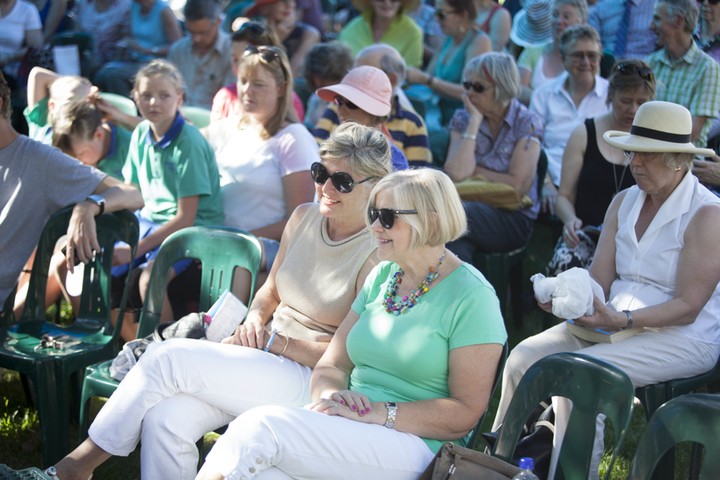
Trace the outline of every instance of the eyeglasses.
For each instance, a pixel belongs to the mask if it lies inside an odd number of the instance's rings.
[[[567,54],[574,62],[578,63],[582,61],[583,59],[587,59],[590,63],[595,63],[601,58],[601,54],[597,52],[585,51],[587,52],[577,51],[579,52],[574,52]]]
[[[345,98],[340,96],[336,96],[334,101],[337,106],[339,107],[346,106],[348,109],[355,110],[359,109],[359,107]]]
[[[492,87],[487,87],[478,82],[474,82],[464,81],[466,82],[462,82],[462,86],[466,91],[470,91],[471,89],[477,93],[481,94],[485,91],[490,89]]]
[[[285,79],[287,79],[288,75],[281,59],[280,51],[277,47],[269,46],[261,46],[249,45],[245,50],[243,54],[244,58],[254,55],[259,55],[262,61],[267,64],[277,61],[284,75]]]
[[[311,176],[314,182],[319,185],[324,185],[329,178],[334,186],[340,193],[348,193],[352,192],[355,186],[378,177],[369,177],[363,180],[356,182],[351,175],[345,172],[335,172],[331,176],[325,166],[318,162],[314,162],[310,168]]]
[[[436,9],[434,13],[437,18],[441,21],[443,21],[450,15],[455,14],[458,12],[452,11],[447,11],[447,12],[440,9]],[[716,0],[719,1],[720,1],[720,0]]]
[[[381,226],[385,229],[391,229],[394,225],[396,215],[409,214],[417,214],[417,210],[409,210],[379,209],[368,207],[368,218],[371,225],[379,218]]]
[[[650,82],[654,81],[654,75],[652,69],[649,67],[639,65],[632,63],[620,63],[615,66],[615,71],[621,74],[625,75],[629,75],[636,74],[642,79]],[[720,0],[715,0],[716,2],[720,2]]]

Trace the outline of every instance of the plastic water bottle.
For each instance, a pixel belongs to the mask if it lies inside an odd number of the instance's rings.
[[[533,458],[529,457],[520,458],[519,467],[522,470],[514,476],[511,480],[539,480],[539,477],[533,473],[534,463]]]

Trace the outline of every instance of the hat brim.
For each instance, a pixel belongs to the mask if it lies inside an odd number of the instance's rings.
[[[515,16],[513,20],[513,26],[510,33],[510,39],[517,45],[523,47],[533,47],[542,46],[552,41],[552,32],[550,22],[548,22],[545,31],[541,32],[534,31],[529,25],[525,11],[521,9]]]
[[[603,137],[607,143],[616,148],[623,150],[639,152],[648,152],[659,153],[663,152],[676,153],[689,153],[708,157],[714,156],[715,152],[711,149],[697,147],[692,143],[678,143],[658,140],[621,131],[610,130],[604,133]]]
[[[364,111],[372,115],[379,117],[383,117],[389,115],[391,110],[391,105],[378,100],[358,89],[350,85],[339,84],[322,88],[317,90],[317,95],[322,99],[329,102],[333,102],[338,95],[342,96],[357,106]]]

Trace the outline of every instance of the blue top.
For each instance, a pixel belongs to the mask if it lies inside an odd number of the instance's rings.
[[[146,15],[141,12],[141,7],[139,3],[133,2],[130,9],[131,15],[131,35],[143,48],[150,49],[154,47],[163,47],[169,43],[164,31],[161,13],[167,6],[165,0],[157,0]],[[155,57],[152,55],[133,52],[133,60],[141,62],[147,62]]]

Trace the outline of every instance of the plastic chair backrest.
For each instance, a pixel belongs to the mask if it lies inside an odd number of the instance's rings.
[[[137,217],[128,211],[124,210],[96,217],[96,231],[101,250],[96,253],[94,260],[84,265],[83,282],[79,313],[75,311],[76,315],[75,327],[85,327],[90,331],[103,327],[105,334],[114,330],[110,323],[111,295],[111,273],[114,248],[116,241],[121,241],[131,246],[133,257],[137,246],[139,231]],[[25,306],[18,325],[18,332],[33,334],[45,322],[45,296],[49,266],[58,240],[66,234],[73,206],[62,209],[51,217],[46,224],[37,247]]]
[[[720,394],[687,394],[669,401],[657,409],[649,421],[638,444],[628,478],[635,480],[650,480],[662,456],[673,447],[683,442],[694,442],[704,446],[705,453],[700,474],[700,480],[713,480],[720,479],[720,458],[718,454],[718,434],[720,430]]]
[[[117,108],[123,113],[130,116],[138,116],[137,108],[133,100],[129,98],[122,95],[106,92],[101,92],[100,95],[101,98]]]
[[[202,274],[200,292],[199,311],[206,311],[224,291],[231,288],[235,267],[249,271],[251,278],[250,292],[248,302],[250,304],[254,295],[257,276],[261,260],[261,246],[256,237],[244,231],[223,227],[202,227],[196,226],[183,229],[172,234],[162,244],[153,265],[144,305],[140,316],[138,328],[138,338],[149,335],[159,323],[168,276],[175,262],[182,259],[192,258],[200,261],[202,265]]]
[[[204,128],[210,124],[210,117],[211,113],[210,110],[201,107],[189,106],[182,106],[180,110],[184,118],[198,128]]]
[[[500,385],[500,382],[509,351],[509,346],[507,342],[503,345],[503,349],[498,364],[492,389],[490,393],[489,400],[493,397],[494,393]],[[487,412],[487,406],[485,412],[481,416],[473,429],[465,438],[465,445],[469,448],[475,449],[477,436],[480,431]],[[489,407],[489,401],[488,402]]]
[[[572,410],[560,453],[555,480],[587,478],[592,454],[597,415],[602,412],[613,425],[615,444],[612,461],[607,470],[611,470],[623,436],[630,422],[634,397],[633,385],[626,374],[613,365],[586,355],[565,352],[547,356],[531,366],[523,376],[512,398],[492,454],[510,462],[523,427],[529,415],[541,401],[553,396],[566,397],[572,401]]]

